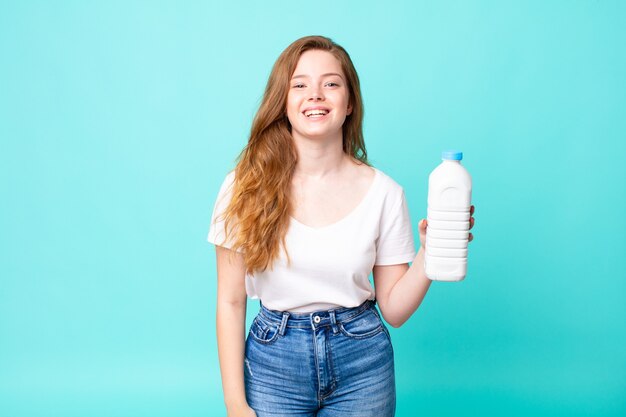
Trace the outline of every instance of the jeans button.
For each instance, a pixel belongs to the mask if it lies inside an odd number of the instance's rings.
[[[318,316],[314,316],[313,321],[315,322],[313,323],[319,324],[321,320],[322,319]]]

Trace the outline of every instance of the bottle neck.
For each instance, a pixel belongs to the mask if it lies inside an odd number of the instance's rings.
[[[445,163],[453,163],[460,164],[461,161],[459,160],[454,160],[446,159],[441,160]]]

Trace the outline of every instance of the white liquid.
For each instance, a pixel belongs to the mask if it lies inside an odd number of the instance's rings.
[[[465,278],[467,271],[468,244],[472,181],[470,175],[458,160],[445,160],[430,174],[428,196],[427,229],[425,249],[425,272],[427,277],[432,280],[443,281],[459,281]]]

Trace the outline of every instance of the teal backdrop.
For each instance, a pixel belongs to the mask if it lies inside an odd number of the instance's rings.
[[[205,240],[219,186],[244,145],[273,62],[287,45],[301,36],[321,33],[347,48],[360,75],[365,106],[365,139],[371,163],[397,180],[406,190],[417,245],[417,222],[426,215],[427,175],[439,162],[442,149],[459,147],[474,181],[475,226],[467,279],[460,283],[434,283],[419,310],[403,327],[391,330],[396,356],[399,416],[626,416],[626,76],[626,3],[619,1],[402,1],[271,2],[129,1],[1,1],[0,14],[0,415],[8,417],[166,417],[225,416],[215,337],[216,269],[214,247]],[[259,306],[249,302],[248,319]]]

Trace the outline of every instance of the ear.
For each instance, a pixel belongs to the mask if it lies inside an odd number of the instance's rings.
[[[353,108],[352,104],[349,104],[347,110],[347,114],[345,115],[349,116],[352,112]]]

